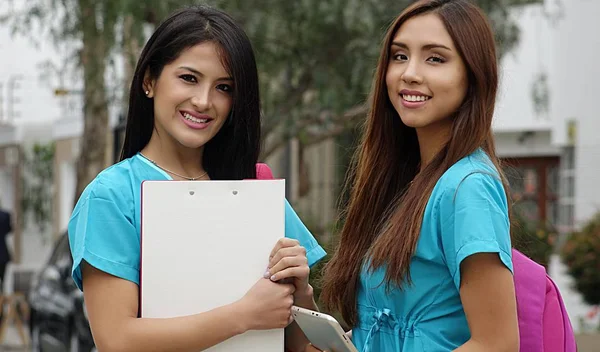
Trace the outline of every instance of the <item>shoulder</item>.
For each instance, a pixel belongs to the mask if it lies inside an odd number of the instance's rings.
[[[434,193],[443,206],[451,207],[463,202],[475,200],[486,200],[497,204],[502,208],[507,207],[507,202],[505,190],[500,173],[485,152],[479,150],[460,160],[447,170],[442,176],[436,185]]]
[[[504,191],[502,180],[500,173],[485,152],[479,150],[463,158],[450,167],[440,178],[435,188],[438,193],[450,194],[454,194],[459,191],[464,192],[475,191],[482,188],[493,188]]]
[[[78,203],[85,203],[91,198],[115,202],[118,203],[126,202],[133,199],[132,163],[132,159],[130,158],[108,167],[99,173],[88,185],[83,192]]]
[[[450,167],[442,176],[438,183],[442,185],[446,188],[450,188],[456,190],[460,186],[474,182],[478,182],[482,180],[496,180],[502,185],[500,174],[490,159],[485,152],[479,150],[463,158]]]

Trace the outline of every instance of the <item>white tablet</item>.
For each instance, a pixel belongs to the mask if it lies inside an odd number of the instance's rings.
[[[344,352],[358,352],[358,351],[335,318],[329,315],[299,307],[293,305],[292,312],[294,319],[310,342],[314,346],[323,351]]]

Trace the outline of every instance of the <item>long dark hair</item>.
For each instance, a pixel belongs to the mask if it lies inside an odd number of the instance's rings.
[[[505,193],[508,188],[496,156],[491,126],[498,83],[498,71],[494,37],[490,25],[481,10],[467,0],[422,0],[413,4],[403,11],[390,27],[384,40],[371,95],[372,101],[363,136],[348,177],[350,196],[337,250],[324,270],[322,298],[328,308],[339,310],[348,324],[354,325],[357,321],[356,298],[357,283],[363,263],[368,257],[371,271],[386,264],[386,285],[394,284],[401,288],[410,280],[409,267],[419,238],[424,211],[435,184],[444,172],[459,160],[481,148],[487,153],[499,172],[505,187]],[[390,56],[391,43],[400,26],[412,17],[434,12],[442,20],[466,66],[468,79],[468,88],[465,99],[454,115],[450,139],[434,159],[419,172],[420,157],[416,129],[405,126],[389,100],[385,79]]]
[[[143,149],[149,143],[154,127],[154,117],[153,102],[145,96],[143,86],[145,73],[149,72],[151,79],[158,79],[165,65],[174,61],[186,49],[204,42],[214,42],[218,44],[224,67],[233,78],[235,84],[232,109],[227,121],[215,137],[206,144],[203,155],[203,166],[212,179],[235,180],[257,177],[255,165],[259,157],[261,132],[258,75],[254,53],[248,37],[229,15],[219,10],[204,6],[195,6],[182,9],[172,14],[158,27],[144,47],[136,67],[130,90],[129,106],[125,138],[120,160],[131,157]]]

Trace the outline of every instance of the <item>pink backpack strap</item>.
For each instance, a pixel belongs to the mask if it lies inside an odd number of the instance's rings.
[[[520,337],[520,351],[535,352],[544,352],[543,317],[544,313],[546,290],[546,273],[544,267],[536,263],[518,251],[513,248],[512,257],[514,274],[513,278],[515,287],[517,302],[517,308]]]
[[[257,179],[261,180],[265,180],[272,179],[274,178],[271,170],[267,164],[263,163],[257,163],[256,165],[256,169]]]

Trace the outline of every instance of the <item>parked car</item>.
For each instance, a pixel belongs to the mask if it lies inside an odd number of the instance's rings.
[[[95,350],[83,299],[83,294],[75,285],[71,277],[72,259],[67,236],[65,232],[58,240],[53,247],[49,260],[33,278],[28,298],[31,309],[30,322],[30,329],[33,352],[89,352]]]

